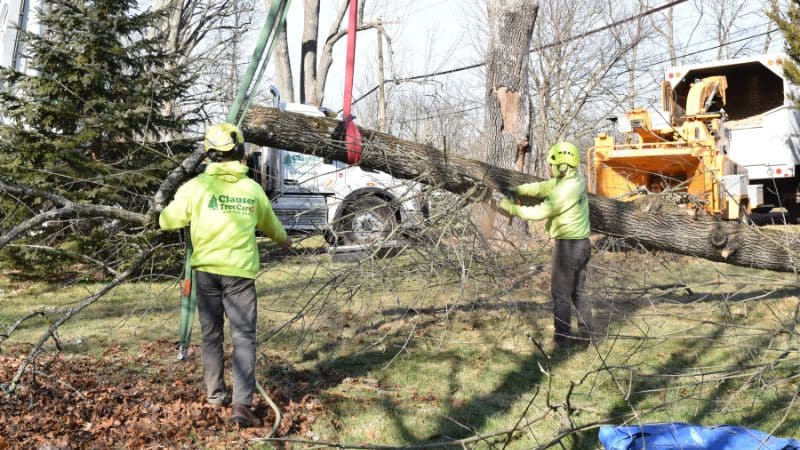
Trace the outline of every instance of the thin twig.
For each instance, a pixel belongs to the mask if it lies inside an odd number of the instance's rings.
[[[59,320],[52,324],[46,332],[42,335],[37,343],[31,350],[18,368],[16,373],[8,385],[4,387],[5,394],[10,394],[14,392],[27,366],[33,361],[40,351],[47,339],[54,335],[60,326],[79,313],[84,309],[108,293],[128,279],[152,254],[155,249],[151,249],[142,253],[126,272],[121,274],[96,293],[80,301],[78,305],[68,310]]]
[[[6,332],[0,334],[0,344],[1,344],[14,333],[19,326],[24,322],[36,316],[46,317],[45,313],[56,311],[54,307],[47,307],[40,309],[36,310],[18,319],[12,326],[8,327]]]
[[[412,337],[415,330],[419,322],[414,322],[411,330],[408,335],[406,340],[403,345],[387,363],[383,366],[381,370],[386,370],[405,349],[406,349],[409,342]]]

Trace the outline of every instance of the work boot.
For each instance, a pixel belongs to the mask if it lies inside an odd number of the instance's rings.
[[[556,334],[553,339],[554,347],[553,345],[554,351],[561,352],[568,354],[579,352],[589,347],[590,343],[590,336]]]
[[[223,409],[230,405],[230,401],[228,398],[224,398],[224,399],[220,401],[216,400],[212,401],[211,400],[207,402],[207,406],[208,404],[214,411],[218,411]]]
[[[556,335],[553,340],[553,347],[555,351],[565,351],[570,349],[572,343],[570,338],[562,335]]]
[[[567,330],[562,331],[558,330],[554,333],[553,340],[554,345],[555,349],[566,349],[572,346],[573,342],[573,337],[568,328]]]
[[[230,423],[233,425],[237,425],[242,428],[259,427],[260,425],[260,420],[254,415],[249,406],[238,404],[232,404]]]
[[[601,343],[603,336],[590,330],[585,328],[580,328],[578,336],[582,343],[582,345],[586,347],[597,346]]]

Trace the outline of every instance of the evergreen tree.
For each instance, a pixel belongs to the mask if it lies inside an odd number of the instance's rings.
[[[800,0],[791,0],[785,15],[780,12],[777,2],[773,2],[773,8],[769,13],[770,18],[775,21],[782,32],[786,43],[785,50],[789,57],[789,61],[784,62],[784,75],[795,84],[800,85]],[[798,103],[800,106],[800,99],[795,99]]]
[[[159,11],[138,11],[136,0],[48,0],[38,15],[45,31],[42,36],[23,32],[25,47],[35,74],[30,75],[7,69],[0,71],[0,113],[5,123],[0,126],[0,177],[41,190],[56,193],[76,201],[120,206],[141,212],[146,210],[149,199],[169,169],[175,165],[175,158],[192,149],[189,142],[167,142],[168,137],[182,134],[191,123],[183,117],[164,117],[165,106],[185,96],[192,82],[175,56],[162,51],[163,36],[158,31],[164,15]],[[70,245],[73,250],[94,253],[108,237],[109,225],[98,221],[81,222],[81,229],[63,228],[50,237],[50,245]],[[27,205],[6,199],[1,207],[7,217],[2,229],[44,208],[47,204]]]

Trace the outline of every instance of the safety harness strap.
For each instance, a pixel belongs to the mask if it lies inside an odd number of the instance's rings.
[[[345,82],[343,104],[343,115],[345,130],[345,141],[347,152],[347,160],[349,165],[357,164],[361,161],[362,154],[361,135],[357,127],[354,122],[354,118],[351,112],[352,102],[352,93],[354,73],[355,51],[357,27],[357,10],[358,0],[350,0],[350,5],[348,27],[348,35],[346,57]]]

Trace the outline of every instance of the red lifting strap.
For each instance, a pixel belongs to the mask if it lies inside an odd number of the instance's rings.
[[[350,6],[348,28],[348,36],[346,56],[346,63],[345,84],[343,104],[343,114],[345,130],[345,140],[347,152],[347,159],[349,165],[357,164],[361,161],[362,153],[361,136],[351,114],[352,92],[354,73],[355,50],[357,27],[357,8],[358,0],[350,0]]]

